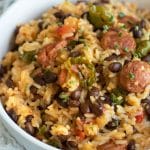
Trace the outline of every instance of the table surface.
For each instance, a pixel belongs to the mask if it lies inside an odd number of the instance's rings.
[[[10,136],[10,135],[4,127],[1,122],[0,120],[0,150],[26,150],[16,142],[14,138]],[[0,14],[1,14],[16,0],[0,0]]]

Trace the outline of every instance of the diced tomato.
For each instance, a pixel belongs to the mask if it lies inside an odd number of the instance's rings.
[[[67,75],[68,73],[66,69],[62,69],[60,72],[58,79],[58,83],[61,85],[63,85],[65,82],[67,78]]]
[[[73,26],[66,25],[62,25],[64,26],[59,27],[57,30],[58,35],[62,37],[60,38],[64,38],[63,39],[72,37],[75,31],[76,31],[75,28],[71,27]]]
[[[80,140],[84,140],[85,138],[85,133],[82,131],[77,129],[76,131],[76,135],[79,139]]]
[[[144,113],[142,111],[142,113],[134,117],[136,118],[136,123],[141,123],[143,121],[144,117]]]

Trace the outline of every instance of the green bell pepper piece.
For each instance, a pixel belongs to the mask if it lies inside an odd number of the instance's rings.
[[[92,25],[93,23],[94,27],[98,28],[103,26],[104,25],[112,25],[114,21],[114,17],[111,11],[106,8],[105,6],[101,6],[91,5],[89,9],[89,14],[88,18]]]
[[[149,53],[150,53],[150,41],[149,40],[145,40],[140,42],[139,41],[137,49],[134,54],[135,57],[141,58],[145,56]]]

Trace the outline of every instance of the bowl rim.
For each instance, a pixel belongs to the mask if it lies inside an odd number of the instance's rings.
[[[13,121],[6,112],[2,104],[2,102],[0,102],[0,116],[2,120],[3,118],[2,123],[3,125],[3,120],[8,124],[10,125],[11,123],[11,126],[15,132],[16,132],[26,139],[26,140],[31,141],[38,146],[43,148],[47,150],[48,149],[54,150],[58,150],[58,149],[41,141],[32,136],[26,132]],[[21,145],[21,146],[25,147],[22,145]],[[7,129],[6,126],[5,128]]]
[[[6,128],[5,123],[9,125],[11,125],[11,127],[14,131],[15,132],[16,132],[23,138],[28,141],[29,141],[37,146],[39,146],[39,148],[41,147],[46,150],[60,150],[56,148],[43,142],[39,140],[33,136],[32,136],[21,128],[21,127],[12,120],[5,110],[1,100],[0,98],[0,120],[4,126],[6,130],[7,130],[10,135],[16,139],[17,138],[10,133],[9,132],[7,129],[7,126]],[[2,20],[6,17],[8,17],[6,16],[19,5],[19,2],[24,1],[22,0],[18,0],[12,4],[1,16],[0,18],[0,22],[2,22]],[[24,145],[22,145],[22,144],[18,142],[20,145],[24,147]],[[6,50],[5,53],[7,52]],[[24,0],[25,1],[27,0]]]
[[[60,150],[56,148],[41,141],[32,136],[25,131],[11,119],[5,110],[1,101],[0,99],[0,119],[3,125],[4,125],[5,127],[4,122],[7,122],[5,123],[12,126],[10,127],[22,137],[28,141],[32,141],[30,142],[36,145],[40,147],[39,148],[41,147],[46,150]],[[16,0],[16,2],[15,2],[2,14],[0,18],[0,22],[2,22],[2,20],[6,17],[8,13],[15,9],[19,2],[24,1],[22,0]],[[25,147],[22,145],[21,145],[21,146]],[[5,128],[7,129],[6,126]],[[19,141],[18,143],[20,144]],[[25,1],[27,0],[23,0]],[[72,0],[68,0],[70,1]]]

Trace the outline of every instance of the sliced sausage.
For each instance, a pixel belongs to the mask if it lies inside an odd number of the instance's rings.
[[[97,150],[126,150],[126,145],[124,144],[116,144],[111,141],[107,143],[99,146],[98,145]]]
[[[57,56],[58,52],[59,49],[63,48],[67,45],[67,41],[63,40],[64,41],[61,41],[56,44],[51,44],[47,45],[40,50],[37,57],[37,61],[44,66],[52,65],[54,62]]]
[[[130,51],[134,51],[134,50],[136,47],[136,43],[134,39],[128,32],[118,29],[112,29],[107,32],[105,33],[104,34],[101,40],[101,45],[104,50],[109,49],[119,49],[121,53],[121,54],[125,54]]]
[[[130,29],[131,28],[136,24],[138,23],[138,21],[135,17],[131,16],[123,16],[125,17],[120,17],[118,18],[119,22],[125,24],[125,27]]]
[[[132,61],[125,65],[119,75],[119,84],[126,90],[130,92],[136,92],[134,93],[143,92],[145,88],[149,83],[150,85],[150,65],[148,63],[141,61]]]

